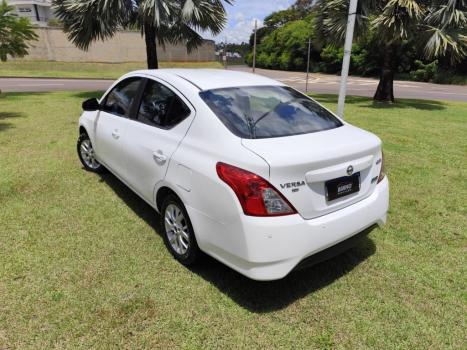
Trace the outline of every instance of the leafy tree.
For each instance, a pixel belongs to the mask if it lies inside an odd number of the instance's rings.
[[[305,20],[298,20],[292,21],[272,31],[269,35],[265,36],[257,48],[257,60],[258,66],[288,70],[302,70],[306,68],[306,63],[308,44],[308,40],[311,35],[313,43],[313,32],[310,18]],[[312,45],[311,60],[315,61],[319,59],[319,51]]]
[[[0,61],[6,61],[9,54],[11,57],[22,57],[28,54],[28,50],[27,41],[36,40],[37,37],[27,18],[14,16],[13,13],[14,8],[8,5],[5,0],[3,0],[0,6]]]
[[[350,74],[364,76],[375,76],[379,75],[381,68],[379,56],[379,44],[370,36],[364,36],[357,42],[352,45],[352,53],[350,61]],[[342,66],[342,62],[344,53],[344,49],[342,45],[337,46],[328,44],[323,47],[320,54],[319,70],[328,73],[340,73]],[[408,72],[416,67],[415,61],[417,57],[412,44],[408,44],[404,46],[404,55],[399,58],[399,73]]]
[[[466,44],[467,40],[466,31],[467,20],[465,0],[380,0],[360,0],[357,12],[356,25],[356,38],[372,37],[378,48],[374,53],[378,56],[381,68],[380,81],[373,99],[381,101],[394,101],[393,86],[394,75],[401,62],[400,58],[404,57],[405,47],[412,45],[418,48],[422,56],[431,59],[442,57],[448,57],[452,63],[460,61],[466,56]],[[341,44],[345,37],[349,0],[317,0],[317,7],[318,16],[316,22],[319,32],[324,39],[334,44]]]
[[[283,69],[287,70],[302,69],[306,66],[307,44],[308,39],[312,34],[311,17],[307,15],[314,0],[299,0],[287,9],[274,12],[264,18],[264,26],[257,30],[257,65],[262,67]],[[250,50],[253,50],[254,32],[250,37]],[[313,47],[312,53],[312,57],[319,58],[319,55]],[[252,58],[252,52],[247,57],[247,63],[251,64]]]
[[[312,8],[315,2],[315,0],[296,0],[294,4],[291,7],[294,9],[303,13],[308,13]]]
[[[272,13],[266,17],[265,16],[264,23],[265,26],[271,29],[275,29],[283,26],[289,22],[296,20],[302,19],[306,14],[306,13],[300,10],[290,7],[290,8]]]
[[[275,30],[285,25],[290,22],[297,20],[303,19],[306,15],[306,9],[304,5],[297,7],[294,5],[289,8],[285,10],[276,11],[265,17],[263,24],[263,27],[257,29],[257,44],[260,44],[264,38]],[[250,36],[249,42],[251,47],[253,47],[254,37],[254,31]]]
[[[189,52],[200,45],[203,40],[198,31],[209,31],[215,35],[223,29],[226,21],[226,15],[223,3],[232,4],[234,0],[54,0],[53,4],[58,18],[64,22],[64,31],[68,34],[68,38],[79,48],[86,50],[93,41],[110,39],[120,29],[139,29],[145,38],[148,69],[158,68],[157,43],[163,47],[167,43],[185,43]]]
[[[275,29],[264,26],[259,28],[258,27],[256,34],[257,45],[259,45],[262,41],[264,37],[271,33],[271,32]],[[253,48],[254,44],[254,30],[250,36],[249,43],[251,49]]]

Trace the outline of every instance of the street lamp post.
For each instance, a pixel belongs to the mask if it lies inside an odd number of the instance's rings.
[[[253,55],[252,70],[253,73],[255,73],[256,54],[256,49],[257,31],[257,20],[255,20],[254,35]]]
[[[344,54],[342,66],[340,88],[339,93],[337,113],[339,117],[343,118],[345,101],[347,80],[348,76],[350,61],[353,36],[355,21],[358,0],[350,0],[349,12],[347,24],[346,34],[344,48]]]
[[[223,57],[224,69],[227,69],[227,39],[225,36],[224,49],[224,55]]]
[[[308,86],[309,70],[310,60],[311,42],[311,38],[309,38],[308,43],[308,48],[307,61],[306,78],[306,82],[305,91],[307,94],[308,90]]]

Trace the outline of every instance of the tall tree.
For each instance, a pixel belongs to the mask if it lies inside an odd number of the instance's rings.
[[[209,31],[214,35],[220,33],[226,22],[226,15],[223,3],[232,4],[234,0],[52,0],[57,16],[64,22],[64,29],[69,39],[79,48],[87,50],[92,42],[98,40],[105,40],[113,37],[119,29],[139,29],[145,40],[148,69],[158,68],[157,45],[185,43],[189,52],[199,46],[203,40],[198,31]]]
[[[36,40],[37,37],[27,18],[14,16],[13,13],[14,8],[8,5],[5,0],[0,3],[0,61],[7,61],[8,55],[12,57],[22,57],[28,54],[28,48],[27,41]]]
[[[297,20],[303,19],[307,14],[308,8],[305,8],[303,4],[299,6],[296,4],[286,9],[273,12],[264,18],[263,26],[257,29],[256,35],[257,39],[257,44],[260,44],[265,37],[273,32],[273,31],[282,27],[288,23]],[[253,47],[254,35],[254,31],[250,36],[249,42],[251,48]],[[302,0],[305,3],[311,0]]]
[[[262,40],[257,46],[257,52],[256,61],[258,66],[267,68],[287,70],[305,70],[307,62],[308,40],[310,39],[314,43],[314,33],[311,19],[308,18],[300,20],[293,20],[274,30],[262,39]],[[310,58],[312,63],[319,58],[319,53],[314,44],[311,46],[311,54]]]
[[[409,42],[414,43],[420,48],[420,55],[430,59],[447,56],[454,62],[462,60],[466,56],[467,34],[466,30],[467,20],[466,0],[359,0],[356,25],[356,39],[363,36],[370,37],[376,42],[379,50],[373,54],[379,56],[381,68],[380,78],[374,99],[380,101],[394,101],[393,85],[394,75],[399,64],[399,58],[403,53],[404,46]],[[348,0],[317,0],[317,7],[318,14],[316,23],[322,37],[333,44],[344,42],[349,2]]]

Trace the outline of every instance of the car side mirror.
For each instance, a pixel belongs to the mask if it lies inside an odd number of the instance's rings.
[[[85,100],[82,104],[82,109],[85,111],[96,111],[100,109],[100,105],[97,99],[95,98],[90,98],[92,99]]]

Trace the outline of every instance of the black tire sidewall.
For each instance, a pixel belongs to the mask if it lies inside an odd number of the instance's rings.
[[[99,167],[95,169],[89,167],[83,159],[80,151],[81,143],[86,140],[87,140],[91,141],[89,137],[86,133],[81,133],[78,139],[77,144],[77,150],[78,156],[84,168],[88,171],[97,173],[101,173],[105,172],[105,169],[103,165],[99,163]]]
[[[187,266],[194,264],[197,259],[199,255],[199,250],[191,221],[185,207],[179,198],[174,195],[168,195],[163,201],[161,208],[161,218],[160,223],[161,229],[163,236],[164,242],[167,248],[176,260]],[[178,254],[172,247],[169,241],[165,227],[165,214],[166,208],[171,204],[176,205],[182,212],[186,220],[189,231],[189,238],[190,242],[189,247],[186,253],[182,255]]]

